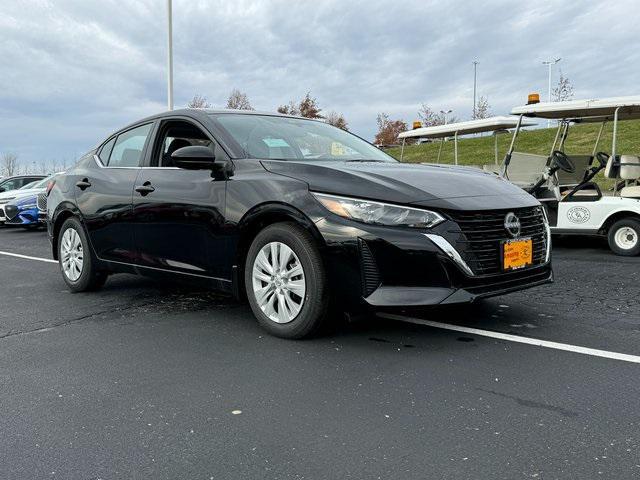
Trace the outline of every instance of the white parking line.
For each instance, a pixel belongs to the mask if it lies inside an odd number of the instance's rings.
[[[449,324],[423,319],[391,314],[379,314],[380,317],[447,330],[487,337],[513,342],[560,350],[587,355],[634,363],[640,363],[640,356],[626,354],[602,350],[538,339],[474,328]]]
[[[4,251],[0,251],[0,255],[4,255],[9,256],[21,258],[32,260],[40,261],[50,263],[58,263],[58,261],[56,260],[39,257],[37,257],[25,255],[9,252]]]

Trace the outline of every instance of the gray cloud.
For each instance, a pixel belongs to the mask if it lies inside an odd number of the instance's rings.
[[[176,105],[183,105],[197,92],[219,107],[234,86],[246,92],[257,109],[269,110],[311,91],[325,111],[334,110],[344,113],[353,131],[369,139],[375,132],[375,115],[381,111],[410,122],[423,101],[436,109],[452,108],[458,118],[470,117],[472,101],[472,60],[479,59],[478,94],[488,96],[494,113],[506,113],[513,105],[521,104],[531,90],[546,94],[546,71],[540,61],[555,56],[564,57],[559,65],[574,84],[577,98],[636,94],[639,53],[634,33],[640,18],[636,1],[601,2],[411,1],[212,1],[174,0],[175,84]],[[165,108],[166,14],[164,0],[116,1],[35,0],[4,2],[0,5],[1,55],[4,67],[0,76],[0,151],[15,151],[27,162],[74,157],[123,124]]]

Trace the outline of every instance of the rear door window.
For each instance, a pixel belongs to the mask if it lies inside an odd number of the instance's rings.
[[[139,167],[142,159],[143,150],[152,127],[151,123],[131,129],[119,135],[118,136],[109,157],[107,165],[110,167]]]
[[[108,165],[110,155],[113,149],[116,139],[116,137],[114,137],[105,144],[104,145],[101,149],[98,156],[104,165]]]

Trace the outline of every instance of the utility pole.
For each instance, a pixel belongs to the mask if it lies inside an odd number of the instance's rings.
[[[168,24],[167,63],[167,102],[168,110],[173,110],[173,58],[172,35],[172,0],[167,0]]]
[[[550,61],[543,61],[542,64],[548,66],[548,102],[551,102],[551,86],[552,70],[552,66],[558,63],[561,59],[560,57]],[[551,121],[549,119],[547,122],[548,129],[551,125]]]
[[[477,75],[477,65],[480,63],[476,60],[473,61],[474,70],[474,74],[473,95],[473,104],[472,119],[476,119],[476,107]]]

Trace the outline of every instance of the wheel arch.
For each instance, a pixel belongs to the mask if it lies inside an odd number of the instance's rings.
[[[60,230],[64,222],[71,217],[77,217],[82,223],[82,219],[79,211],[75,205],[69,202],[67,202],[59,205],[53,217],[51,232],[51,239],[52,255],[55,260],[59,260],[58,256],[57,241]]]
[[[244,215],[238,224],[238,239],[233,269],[233,285],[234,295],[238,298],[245,298],[244,284],[243,280],[244,276],[243,272],[247,253],[253,240],[261,230],[270,225],[282,222],[293,222],[307,230],[318,243],[321,249],[325,244],[324,240],[317,227],[313,221],[301,211],[291,205],[279,202],[269,202],[255,206]]]
[[[599,230],[600,234],[606,235],[613,224],[622,219],[627,218],[632,218],[640,222],[640,213],[629,210],[621,210],[614,213],[608,217],[603,223]]]

